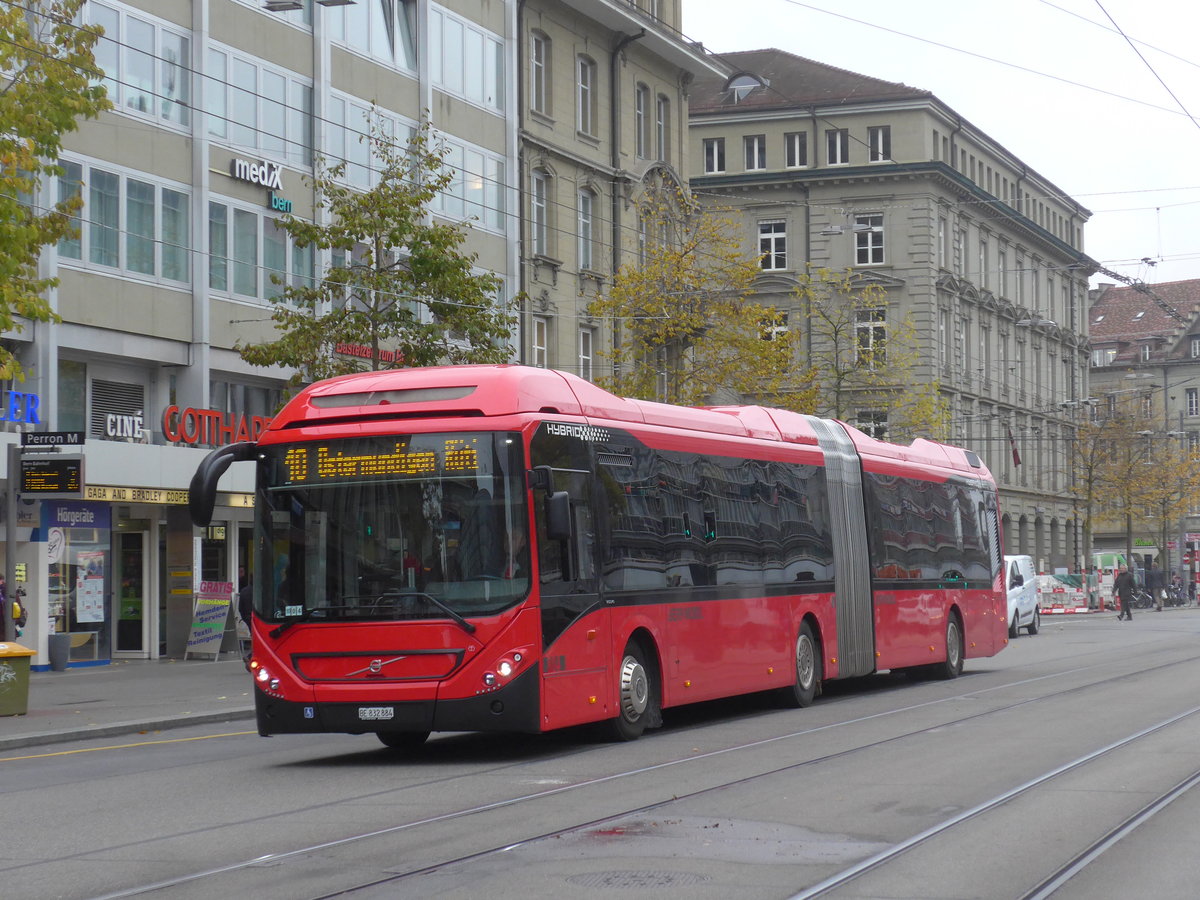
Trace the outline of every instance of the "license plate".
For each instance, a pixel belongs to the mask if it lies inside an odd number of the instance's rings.
[[[364,721],[371,720],[389,720],[393,718],[394,714],[394,708],[390,707],[360,707],[358,710],[359,719]]]

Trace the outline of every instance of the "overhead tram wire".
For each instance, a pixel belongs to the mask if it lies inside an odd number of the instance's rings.
[[[125,87],[136,87],[140,91],[153,97],[157,100],[162,100],[174,102],[175,98],[165,96],[154,90],[150,90],[140,85],[134,85],[103,73],[81,68],[90,78],[99,76]],[[315,121],[327,125],[335,126],[344,130],[348,137],[353,136],[360,140],[371,137],[367,132],[361,131],[354,127],[330,120],[324,117],[318,117],[309,112],[307,114]],[[512,210],[496,206],[489,206],[481,202],[477,205],[483,209],[508,218],[514,218],[520,220],[521,216],[520,210]],[[576,211],[574,206],[557,199],[549,200],[549,205],[553,205],[558,210],[568,213],[572,219]],[[577,237],[576,232],[547,223],[547,227],[556,234],[572,239]],[[478,173],[462,168],[451,170],[465,177],[470,176],[479,178],[485,181],[490,181],[484,173]],[[995,201],[974,200],[962,201],[956,201],[955,206],[979,204],[991,205],[995,202],[1005,203],[997,197]],[[202,72],[190,66],[179,66],[182,70],[193,74],[197,74],[204,78],[216,81],[215,76]],[[520,184],[513,185],[499,184],[498,189],[502,191],[516,190],[518,197],[523,198],[524,192]],[[620,225],[619,227],[630,237],[637,238],[640,232],[634,225]],[[221,116],[206,110],[202,110],[203,115],[230,123],[234,123],[234,119],[229,116]],[[697,191],[696,193],[708,196],[725,197],[729,199],[744,199],[711,191]],[[126,49],[138,49],[124,42],[106,37],[104,39],[116,46]],[[305,111],[286,102],[282,104],[286,113],[299,112]],[[1036,198],[1044,200],[1059,199],[1070,199],[1067,195],[1048,195]],[[35,8],[25,7],[31,13],[49,18],[48,14]],[[845,18],[861,24],[867,24],[853,18],[834,13],[828,13],[841,18]],[[393,149],[403,149],[399,142],[393,141],[388,144]],[[813,208],[824,208],[829,210],[842,209],[844,207],[823,206],[819,205]],[[815,8],[802,3],[798,3],[793,0],[785,0],[788,2],[811,9]],[[256,91],[252,93],[256,100],[267,99],[260,93]],[[380,108],[385,115],[391,111],[402,118],[409,118],[397,112]],[[908,37],[918,40],[925,40],[911,35],[907,35],[901,32],[894,32],[901,36]],[[267,134],[264,130],[256,125],[252,129],[259,134]],[[866,142],[855,136],[856,142],[865,147],[869,146]],[[1109,275],[1125,281],[1124,277],[1105,271]],[[1070,267],[1059,267],[1051,266],[1042,268],[1061,269],[1069,269]],[[892,204],[897,208],[908,207],[908,204]],[[15,42],[1,38],[5,42],[16,46]],[[777,201],[781,205],[791,206],[795,204],[786,204],[781,201]],[[86,29],[86,26],[73,26],[79,29]],[[313,155],[318,155],[316,149],[312,148]],[[153,57],[158,61],[162,61],[162,57]],[[514,173],[520,180],[521,173]],[[582,316],[570,316],[574,318],[585,318]],[[242,148],[245,149],[256,150],[260,148]],[[338,160],[338,162],[349,162],[349,160]],[[712,55],[721,57],[721,53]],[[1007,64],[997,60],[992,60],[1003,64]],[[1019,211],[1014,210],[1017,214],[1022,215]],[[197,252],[189,248],[189,252]],[[266,269],[260,265],[259,269]],[[639,318],[637,317],[622,317],[626,318]],[[832,124],[826,119],[827,124]],[[232,149],[237,149],[235,144]],[[897,162],[893,158],[891,162]],[[1009,271],[1021,271],[1015,269]],[[223,145],[221,141],[216,142]],[[219,83],[224,85],[223,81]]]
[[[1134,52],[1150,71],[1191,122],[1200,130],[1200,123],[1187,109],[1180,99],[1144,56],[1133,41],[1129,38],[1108,12],[1100,0],[1095,0],[1096,4],[1109,20],[1120,35],[1129,45]]]
[[[1103,24],[1048,0],[1038,0],[1043,4],[1063,14],[1073,17],[1110,33],[1119,35],[1131,41],[1177,61],[1196,68],[1200,68],[1200,63],[1176,54],[1142,40],[1129,38],[1118,28],[1109,28]]]
[[[817,7],[799,0],[781,0],[788,4],[834,17],[923,43],[1037,76],[1046,78],[1089,91],[1151,108],[1160,111],[1180,115],[1178,110],[1112,92],[1090,85],[979,53],[904,32],[871,22]]]
[[[362,131],[352,125],[336,122],[300,108],[287,101],[281,101],[267,97],[257,90],[251,91],[239,90],[257,100],[269,100],[282,108],[286,114],[295,113],[303,113],[315,122],[343,129],[348,138],[353,137],[360,141],[374,137],[368,132]],[[99,70],[93,70],[77,66],[78,70],[97,80],[107,80],[126,88],[133,87],[141,93],[160,101],[179,102],[176,98],[166,96],[153,89],[140,85],[136,85]],[[207,110],[198,110],[194,107],[186,107],[194,113],[199,112],[213,119],[249,128],[259,135],[270,134],[255,123],[252,127],[227,115],[219,115]],[[369,103],[384,116],[394,116],[403,121],[399,124],[420,126],[420,122],[398,111],[380,106],[373,101],[347,94],[347,96]],[[496,206],[489,206],[480,201],[479,207],[504,217],[521,221],[521,212]],[[516,172],[515,183],[498,183],[498,190],[504,192],[515,190],[519,198],[524,198],[525,194],[522,183],[522,173]],[[553,198],[546,204],[564,213],[567,220],[573,219],[577,211],[576,206]],[[220,85],[228,84],[214,76],[193,67],[175,64],[180,71],[199,76]],[[463,167],[452,168],[447,165],[447,169],[464,177],[474,177],[486,182],[496,183],[483,172],[475,172]],[[101,38],[124,50],[145,52],[140,48],[107,36]],[[556,234],[574,240],[577,236],[576,232],[547,223],[547,227]],[[635,240],[640,236],[639,230],[633,225],[622,224],[618,227],[629,237]],[[261,148],[240,146],[219,139],[214,142],[219,146],[229,146],[233,149],[240,149],[256,151]],[[606,173],[598,173],[604,176],[600,179],[612,190],[616,190],[615,179]],[[399,141],[391,140],[384,143],[393,150],[403,151],[404,147]],[[44,11],[31,7],[23,7],[27,12],[47,18],[51,18]],[[71,26],[78,30],[90,30],[88,24]],[[336,163],[352,163],[352,160],[334,158]],[[150,54],[156,62],[164,62],[163,57]],[[113,112],[125,114],[115,102]],[[435,135],[441,133],[433,123],[429,123]],[[18,46],[15,42],[0,37],[0,41]],[[284,144],[298,144],[298,141],[289,141],[283,136]],[[563,269],[570,274],[578,275],[582,273]],[[570,318],[595,318],[586,316],[570,316]],[[312,151],[314,156],[321,156],[314,147]],[[582,182],[576,181],[575,187],[582,187]],[[720,258],[711,254],[705,254],[715,259]],[[452,219],[457,217],[445,216]]]
[[[158,100],[177,102],[176,98],[169,97],[151,89],[122,80],[113,76],[103,75],[103,80],[110,81],[123,87],[136,87],[141,93]],[[370,134],[357,128],[310,114],[313,121],[342,128],[348,137],[352,136],[360,140],[372,138]],[[490,206],[480,201],[477,205],[481,208],[507,218],[521,221],[521,211],[494,206]],[[577,211],[575,206],[557,199],[547,201],[547,206],[564,213],[564,218],[569,221],[573,219]],[[474,176],[486,182],[494,180],[488,178],[485,173],[478,173],[465,168],[454,168],[447,166],[447,170],[464,177]],[[547,223],[547,229],[558,235],[573,241],[578,237],[577,233],[566,228]],[[258,152],[260,148],[233,144],[218,139],[212,142],[220,146],[227,146],[235,152],[239,150]],[[617,318],[624,320],[635,320],[648,317],[599,317],[580,315],[562,314],[558,318],[585,319],[601,318],[606,320]],[[622,224],[620,228],[627,237],[637,239],[641,234],[635,226]],[[520,198],[525,196],[520,184],[511,185],[506,183],[500,183],[497,188],[502,191],[515,190]],[[235,120],[227,115],[222,116],[206,110],[199,110],[207,117],[234,124]],[[249,127],[257,134],[270,134],[256,124],[252,126],[247,126],[242,122],[235,122],[243,127]],[[402,151],[405,147],[397,141],[386,141],[387,146],[395,150]],[[406,119],[410,118],[395,111],[375,106],[384,115],[391,113]],[[280,104],[288,112],[303,112],[299,108],[287,103]],[[91,77],[100,77],[103,73],[80,69]],[[112,112],[122,115],[128,115],[115,103]],[[332,157],[334,164],[353,162],[351,160]],[[215,80],[214,76],[198,73],[193,69],[181,67],[185,70]],[[466,217],[444,216],[447,218],[467,222],[471,220]],[[327,160],[332,158],[321,155],[315,148],[311,148],[315,157],[321,157]],[[251,95],[258,99],[269,99],[256,92]],[[605,181],[612,190],[612,178],[605,178]],[[0,38],[0,42],[12,44],[16,46],[15,42]],[[563,268],[569,274],[578,275],[581,273]],[[118,46],[129,47],[129,45],[114,41]],[[285,143],[297,144],[297,141],[289,141],[284,137]],[[715,259],[720,258],[711,254],[704,254]],[[199,252],[189,248],[184,248],[193,253]],[[173,129],[167,129],[172,133],[180,133]],[[154,57],[155,60],[161,61],[162,57]],[[140,121],[145,121],[140,117],[133,117]],[[73,151],[65,151],[69,154],[75,155]],[[101,166],[107,161],[99,160]],[[50,211],[42,207],[37,207],[44,211]],[[261,271],[266,267],[258,266]],[[577,187],[582,183],[576,182]],[[156,241],[161,244],[166,242]]]
[[[863,24],[875,28],[883,28],[874,24],[836,13],[834,13],[791,0],[784,0],[784,1],[819,12],[823,12],[837,17],[847,19],[858,24]],[[1020,68],[1033,74],[1053,79],[1058,77],[1046,73],[1009,63],[1002,60],[993,59],[989,57],[980,57],[985,60],[995,62],[1001,65],[1012,66]],[[952,50],[957,50],[960,48],[939,44],[919,37],[890,29],[882,29],[888,31],[903,37],[934,44],[945,47]],[[325,124],[330,124],[345,128],[348,133],[358,135],[364,134],[348,126],[344,126],[340,123],[336,123],[322,117],[318,117],[309,113],[312,117],[314,121],[319,121]],[[186,73],[199,75],[205,79],[216,80],[215,76],[202,72],[191,66],[180,66],[175,66]],[[1045,200],[1056,200],[1071,199],[1071,195],[1063,194],[1049,194],[1032,196],[1032,199]],[[131,50],[142,52],[141,49],[122,41],[118,41],[106,35],[104,39],[121,48]],[[1132,98],[1121,97],[1120,99],[1125,99],[1137,104],[1149,106],[1151,108],[1173,113],[1178,112],[1173,109],[1160,107],[1154,104],[1145,103]],[[1109,193],[1143,193],[1147,191],[1136,191],[1134,192],[1091,192],[1077,195],[1081,197],[1090,196],[1097,196]],[[995,201],[973,200],[969,200],[954,204],[957,205],[991,204]],[[48,15],[37,9],[29,7],[23,7],[28,12],[45,17]],[[280,104],[286,111],[300,111],[298,107],[295,107],[285,102]],[[249,93],[257,99],[271,99],[256,91],[250,92],[245,90],[244,93]],[[222,119],[226,121],[233,122],[233,120],[226,116],[216,116],[206,111],[206,114],[212,117]],[[476,175],[482,178],[487,178],[481,173],[476,173],[463,169],[461,170],[465,174]],[[162,95],[157,94],[152,91],[146,91],[139,86],[139,90],[162,99]],[[724,55],[710,50],[705,51],[718,58],[724,58]],[[1192,189],[1192,187],[1180,187],[1176,188],[1165,188],[1160,190],[1183,190]],[[868,146],[867,143],[856,137],[856,142],[863,146]],[[94,76],[101,73],[85,70],[89,75]],[[80,26],[72,26],[78,29],[87,29],[86,25]],[[128,82],[117,82],[128,86]],[[154,59],[160,60],[163,58],[155,56]],[[392,146],[397,147],[398,145],[393,142]],[[1082,87],[1089,87],[1086,85],[1078,85]],[[1200,185],[1195,188],[1200,190]],[[225,82],[218,82],[224,85]],[[262,131],[256,128],[255,131]],[[893,158],[892,162],[897,162]]]
[[[143,93],[148,94],[156,99],[161,100],[173,101],[174,99],[145,88],[139,85],[134,85],[103,73],[82,69],[87,74],[91,77],[102,76],[125,87],[136,87]],[[366,132],[360,131],[355,127],[337,122],[333,122],[327,118],[315,116],[310,111],[305,114],[309,116],[315,121],[343,129],[347,136],[353,136],[359,139],[368,136]],[[953,205],[956,209],[964,206],[981,205],[991,206],[998,202],[1008,206],[1002,199],[996,198],[992,200],[956,200]],[[481,208],[508,218],[520,218],[520,212],[516,210],[511,210],[490,206],[480,203]],[[566,211],[572,218],[576,211],[574,206],[556,199],[549,201],[556,209]],[[1068,194],[1046,194],[1034,196],[1033,199],[1046,201],[1057,200],[1074,199]],[[477,173],[464,168],[453,170],[464,176],[479,178],[486,182],[491,180],[482,172]],[[215,77],[189,66],[176,66],[182,70],[192,74],[197,74],[204,78],[216,81]],[[507,184],[501,184],[497,187],[502,191],[515,190],[519,197],[524,197],[524,192],[520,184],[511,185]],[[202,112],[210,118],[218,119],[230,123],[235,122],[230,116],[221,116],[206,110]],[[622,225],[618,226],[629,236],[635,238],[639,235],[637,229],[630,225]],[[104,39],[116,46],[125,49],[138,49],[127,43],[106,37]],[[548,225],[556,234],[565,235],[571,238],[576,236],[574,232],[566,229]],[[285,101],[281,105],[286,113],[305,112]],[[25,7],[27,12],[49,18],[48,14],[35,8]],[[397,112],[376,106],[383,114],[392,113],[403,118],[409,118]],[[725,196],[712,191],[699,191],[695,193],[718,197]],[[271,99],[256,91],[251,94],[256,100]],[[889,208],[910,208],[910,204],[891,204]],[[894,32],[902,36],[918,40],[925,40],[900,32]],[[854,135],[854,140],[859,144],[866,147],[867,143]],[[397,141],[388,143],[394,149],[402,149]],[[267,133],[256,125],[252,129],[257,133]],[[827,207],[817,206],[812,208],[840,209],[843,207]],[[766,201],[770,202],[777,202],[781,205],[791,206],[780,201]],[[72,26],[78,29],[84,29],[88,26]],[[850,18],[834,13],[828,13],[843,18]],[[1192,188],[1175,188],[1170,190],[1183,190]],[[714,53],[712,55],[722,58],[722,54]],[[1091,196],[1099,194],[1082,194],[1081,196]],[[161,57],[155,56],[156,61],[162,61]],[[1024,215],[1018,210],[1013,210],[1019,215]],[[1144,193],[1149,191],[1129,192],[1132,193]],[[515,173],[519,179],[522,173]],[[794,5],[805,6],[805,4],[797,3]],[[1002,64],[1009,65],[1001,61],[996,61]],[[246,149],[255,150],[259,148],[247,148]],[[344,162],[349,162],[349,160],[340,160]],[[849,19],[856,22],[860,20]],[[891,162],[897,162],[893,158]],[[226,84],[222,80],[221,84]],[[6,43],[15,43],[10,41]],[[1055,77],[1047,75],[1046,77]],[[611,185],[611,179],[608,180]]]

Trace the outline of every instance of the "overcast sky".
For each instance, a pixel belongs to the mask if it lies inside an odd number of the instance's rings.
[[[1200,4],[1193,0],[1015,0],[986,4],[978,0],[737,0],[683,0],[683,32],[715,53],[773,47],[863,74],[928,90],[1094,214],[1085,228],[1085,252],[1110,270],[1151,284],[1200,278],[1200,118],[1200,83]]]

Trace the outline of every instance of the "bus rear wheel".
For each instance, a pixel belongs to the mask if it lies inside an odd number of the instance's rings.
[[[657,682],[648,666],[645,652],[636,641],[631,641],[626,647],[617,670],[617,715],[608,721],[608,730],[611,737],[618,741],[632,741],[641,736],[648,724],[657,719],[660,700],[657,694]]]
[[[422,748],[430,734],[426,732],[378,732],[377,737],[384,746],[393,749],[406,752],[412,752]]]
[[[937,677],[947,680],[957,678],[963,670],[963,637],[961,624],[957,613],[951,612],[948,616],[946,631],[946,657],[943,663],[934,665],[933,670]]]
[[[795,673],[793,684],[779,690],[779,696],[784,705],[789,708],[802,708],[810,706],[819,692],[822,675],[821,653],[809,624],[805,622],[801,624],[796,642],[794,659]]]

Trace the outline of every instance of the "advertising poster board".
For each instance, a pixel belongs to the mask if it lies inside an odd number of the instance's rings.
[[[105,551],[79,551],[77,555],[76,590],[76,621],[81,622],[103,622],[105,618],[104,601]]]
[[[232,604],[233,582],[201,581],[196,595],[190,633],[185,654],[185,660],[189,654],[211,654],[214,660],[218,659],[226,627]]]

